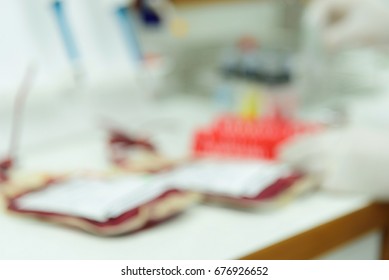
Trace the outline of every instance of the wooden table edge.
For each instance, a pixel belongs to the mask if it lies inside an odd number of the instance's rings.
[[[381,259],[389,259],[389,204],[377,203],[371,203],[363,208],[352,212],[336,219],[320,225],[311,229],[272,245],[249,254],[239,259],[244,260],[297,260],[314,259],[319,257],[324,254],[350,242],[374,230],[382,230],[383,236],[381,247]]]

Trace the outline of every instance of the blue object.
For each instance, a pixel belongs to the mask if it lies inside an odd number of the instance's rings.
[[[218,108],[224,111],[229,111],[233,110],[235,101],[234,100],[234,92],[231,84],[226,81],[223,82],[217,86],[215,94],[214,99]]]
[[[80,56],[70,27],[69,22],[66,16],[64,8],[64,5],[62,1],[55,1],[52,5],[56,20],[63,40],[69,59],[73,62],[78,60]]]
[[[142,52],[140,43],[137,35],[136,30],[133,19],[133,15],[131,11],[128,7],[119,7],[116,11],[116,16],[118,20],[122,33],[127,45],[129,53],[134,60],[138,62],[142,62],[144,57]]]
[[[161,19],[160,17],[154,9],[148,5],[147,6],[147,1],[144,0],[140,2],[140,13],[143,21],[145,25],[150,26],[157,27],[161,25]]]

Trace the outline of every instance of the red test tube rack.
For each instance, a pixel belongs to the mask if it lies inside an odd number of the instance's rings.
[[[231,116],[227,115],[221,117],[209,126],[196,131],[193,140],[193,152],[195,156],[220,156],[240,158],[257,158],[273,160],[277,158],[277,151],[281,144],[293,136],[306,133],[313,133],[321,129],[321,125],[300,121],[283,119],[271,117],[251,120],[243,119],[237,116]]]

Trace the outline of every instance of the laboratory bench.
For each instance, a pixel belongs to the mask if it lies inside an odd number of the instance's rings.
[[[179,216],[155,227],[129,235],[117,237],[98,237],[77,230],[26,218],[14,217],[3,212],[0,215],[1,232],[0,237],[0,259],[172,259],[309,259],[316,258],[375,230],[381,230],[387,234],[382,241],[381,257],[388,260],[389,246],[387,230],[388,222],[388,206],[373,204],[362,197],[339,197],[317,192],[305,196],[279,209],[260,211],[243,211],[209,205],[197,205]]]
[[[378,232],[380,244],[378,250],[381,258],[389,259],[389,206],[375,203],[363,196],[341,195],[316,191],[312,191],[284,205],[270,209],[242,210],[214,205],[202,204],[194,206],[175,218],[159,225],[136,233],[118,237],[99,237],[76,230],[32,219],[12,216],[4,211],[0,211],[0,259],[306,259],[319,258],[323,255],[366,235],[373,232]],[[66,172],[72,170],[103,170],[108,167],[106,156],[106,134],[89,122],[84,112],[71,103],[67,106],[51,107],[44,113],[41,108],[38,113],[28,112],[21,146],[19,168],[26,172]],[[149,123],[150,130],[158,134],[153,139],[161,144],[163,153],[172,157],[177,156],[188,150],[191,133],[194,127],[209,122],[216,114],[201,100],[186,101],[177,99],[172,103],[157,102],[154,108],[134,110],[129,109],[130,104],[123,104],[123,98],[118,97],[115,104],[115,96],[110,95],[109,102],[102,101],[105,109],[113,105],[115,116],[129,118],[131,124]],[[153,120],[167,121],[179,120],[179,123],[171,124],[162,130],[162,125],[152,126]],[[132,131],[140,128],[138,124]],[[180,118],[184,112],[186,117]]]

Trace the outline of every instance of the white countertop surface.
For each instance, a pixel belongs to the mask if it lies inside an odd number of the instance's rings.
[[[93,236],[83,232],[31,219],[11,216],[2,211],[0,215],[0,259],[231,259],[241,257],[346,214],[364,207],[370,203],[368,199],[361,197],[331,195],[326,193],[317,192],[306,195],[279,209],[247,211],[208,205],[195,206],[176,218],[150,229],[122,237],[108,238]],[[56,171],[80,169],[104,169],[107,165],[104,144],[104,132],[82,123],[80,118],[68,111],[64,122],[52,122],[50,117],[59,119],[58,114],[41,113],[36,118],[40,120],[40,125],[34,126],[30,123],[25,129],[23,145],[21,150],[20,167],[26,170],[47,171]],[[159,104],[158,111],[154,111],[153,119],[161,119],[162,115],[171,120],[177,120],[182,112],[188,113],[187,118],[178,122],[168,129],[157,129],[160,133],[158,137],[163,149],[167,154],[178,155],[187,148],[191,127],[195,126],[211,117],[212,113],[200,103],[192,102],[190,106],[195,109],[191,111],[184,104],[170,107]],[[59,132],[67,130],[71,132],[63,136]],[[57,134],[48,139],[51,130]],[[178,113],[171,108],[181,108]],[[131,122],[135,122],[135,118],[130,118]],[[33,144],[29,145],[28,138]]]
[[[358,197],[336,197],[322,193],[314,193],[301,198],[286,206],[276,210],[266,210],[244,211],[208,205],[195,206],[176,218],[158,226],[133,234],[125,236],[108,238],[93,236],[83,232],[27,218],[12,217],[2,212],[0,216],[0,259],[232,259],[241,257],[331,220],[363,207],[369,203],[366,199]]]

